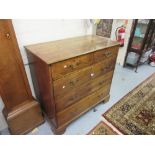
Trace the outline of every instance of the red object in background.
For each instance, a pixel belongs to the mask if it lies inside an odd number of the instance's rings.
[[[117,28],[115,33],[116,37],[116,39],[120,44],[120,46],[124,46],[125,30],[125,27],[122,26]]]
[[[150,60],[151,62],[155,62],[155,52],[150,55]]]
[[[150,53],[150,59],[149,57],[150,61],[150,65],[154,67],[155,67],[155,53],[154,51],[151,55]]]
[[[137,44],[138,45],[132,45],[132,48],[136,49],[140,49],[141,46]]]

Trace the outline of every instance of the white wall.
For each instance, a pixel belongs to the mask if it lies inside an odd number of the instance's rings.
[[[4,105],[1,99],[1,96],[0,98],[0,130],[1,130],[7,127],[7,125],[3,115],[2,112]]]
[[[60,20],[13,20],[13,23],[17,38],[17,39],[24,63],[25,64],[27,64],[28,63],[24,48],[22,47],[29,44],[30,44],[55,40],[71,37],[89,34],[93,33],[92,32],[92,27],[87,20],[78,19],[68,20],[58,19]],[[0,97],[0,130],[1,130],[7,127],[6,122],[5,124],[4,118],[2,114],[3,103]],[[34,92],[31,78],[29,68],[27,65],[25,66],[26,72],[29,80],[30,86],[33,94],[34,96]]]
[[[127,27],[126,25],[125,38],[124,46],[122,47],[120,47],[117,59],[117,63],[121,65],[122,67],[123,65],[127,49],[129,39],[130,35],[131,28],[133,20],[131,19],[129,19],[128,22]],[[116,28],[121,26],[123,25],[125,21],[121,19],[114,19],[113,22],[112,29],[111,38],[112,40],[116,40],[115,34]]]

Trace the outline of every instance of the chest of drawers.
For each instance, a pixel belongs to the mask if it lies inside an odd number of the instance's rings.
[[[96,105],[103,101],[108,102],[111,83],[119,46],[118,42],[110,41],[109,39],[97,36],[90,36],[85,36],[73,38],[50,42],[42,43],[31,45],[25,47],[27,52],[32,78],[37,99],[41,102],[44,111],[52,125],[55,134],[60,134],[64,132],[68,124]]]

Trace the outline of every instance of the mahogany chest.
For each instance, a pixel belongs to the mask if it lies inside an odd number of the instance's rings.
[[[55,41],[51,42],[42,43],[31,45],[26,46],[27,53],[29,61],[32,78],[36,95],[38,99],[41,103],[43,109],[52,125],[55,134],[62,134],[65,130],[67,125],[75,119],[99,103],[103,101],[108,101],[110,89],[117,56],[119,45],[118,43],[103,37],[97,36],[87,35],[89,36],[84,36]]]

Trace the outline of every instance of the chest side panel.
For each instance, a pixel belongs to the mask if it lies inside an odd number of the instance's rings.
[[[30,69],[33,83],[35,92],[37,98],[40,102],[42,107],[50,120],[55,124],[55,105],[53,91],[53,87],[50,70],[50,66],[48,65],[40,59],[31,53],[27,51],[28,58],[29,62]]]

